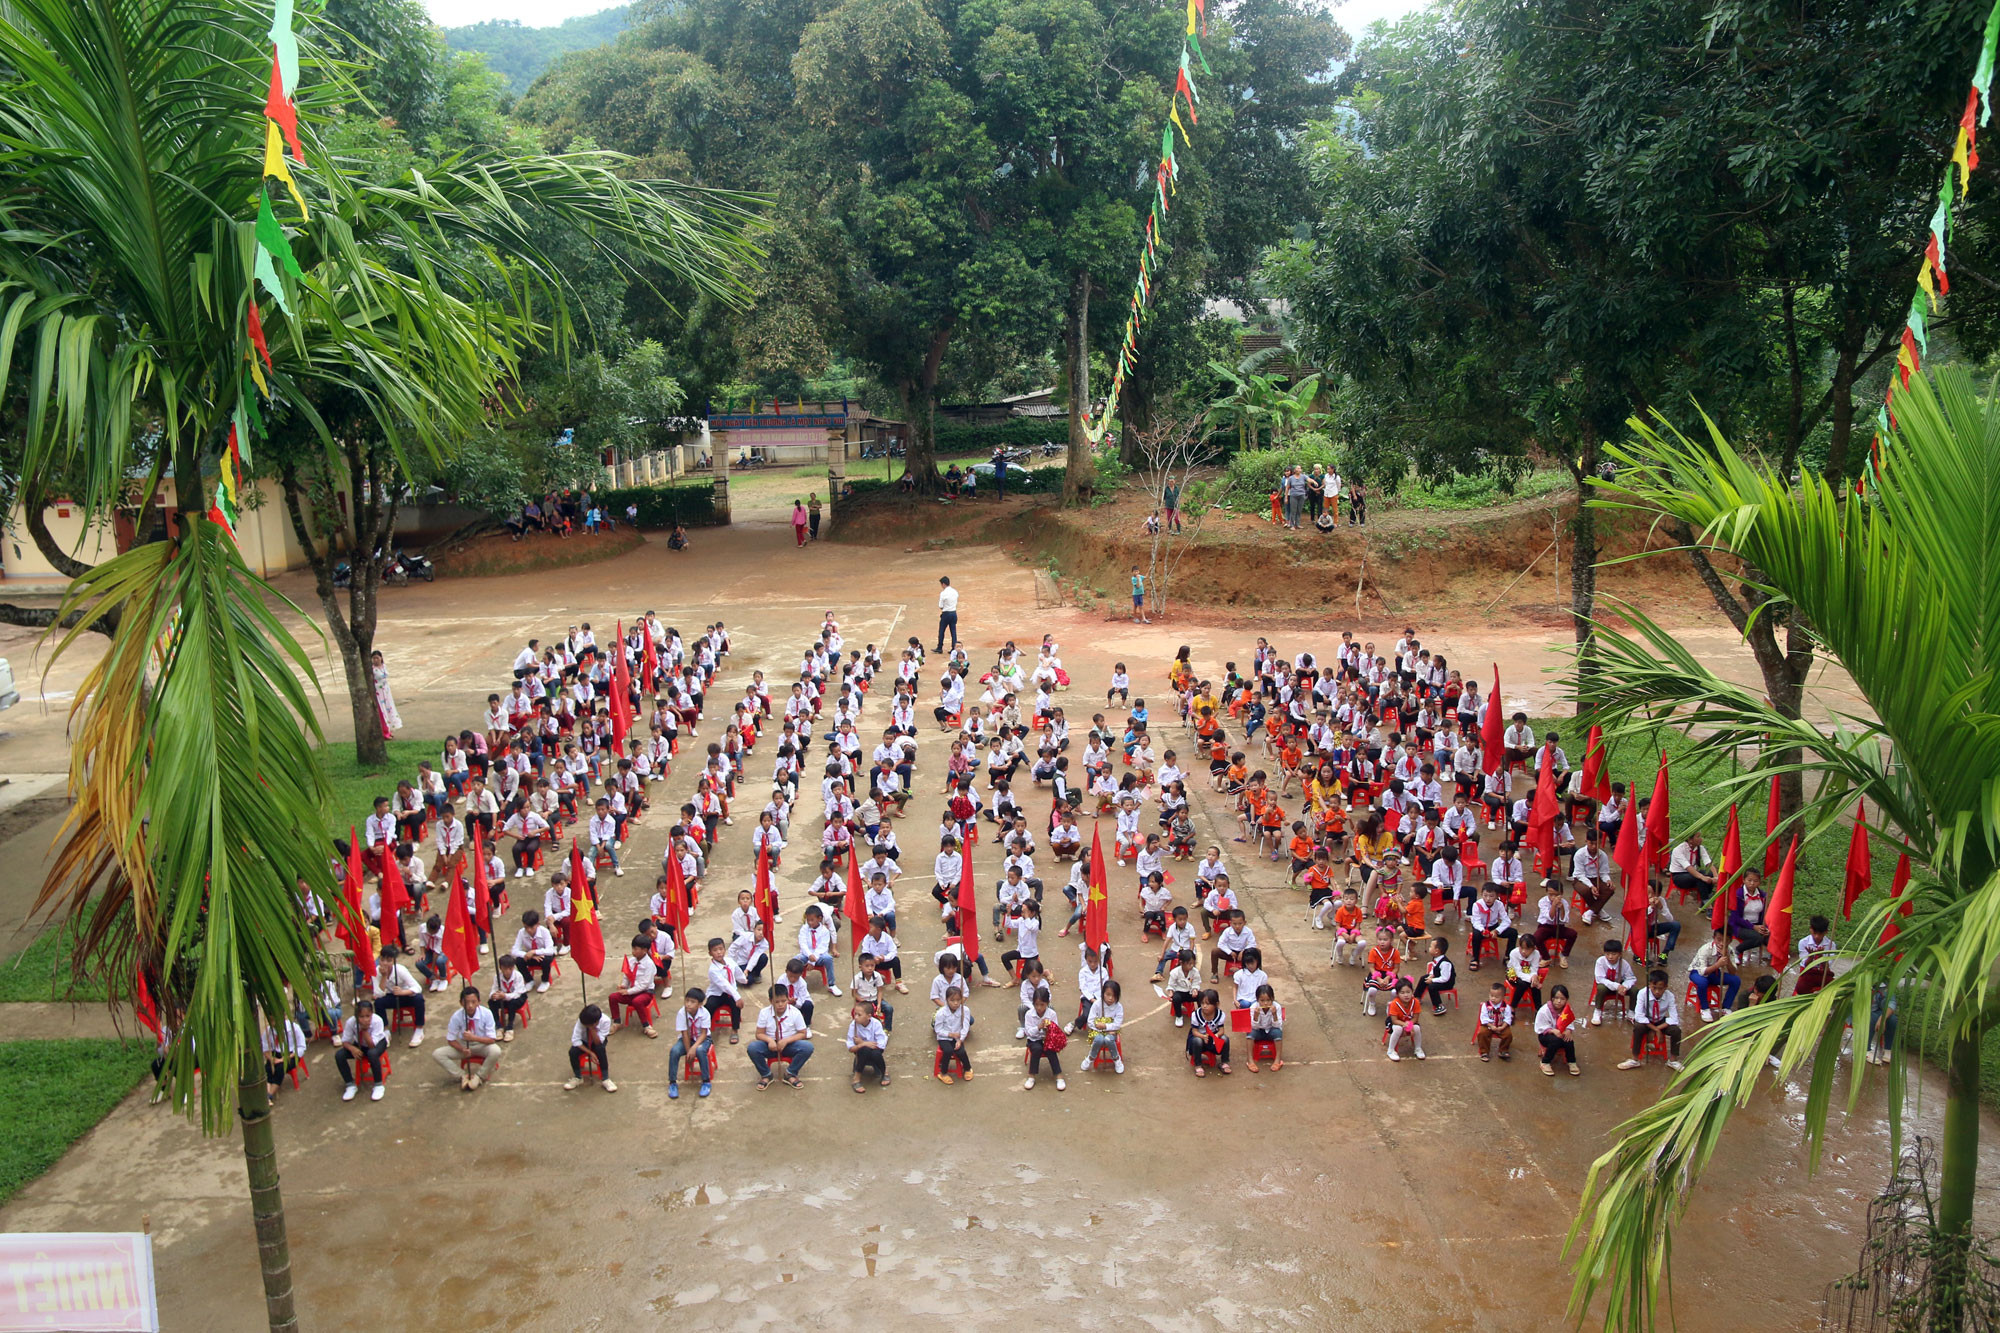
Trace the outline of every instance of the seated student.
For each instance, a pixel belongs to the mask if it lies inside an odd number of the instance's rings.
[[[1703,1021],[1715,1021],[1734,1007],[1743,980],[1737,970],[1727,928],[1714,930],[1710,940],[1698,949],[1690,965],[1689,982],[1695,991],[1699,1014]],[[1716,992],[1720,988],[1719,1003]]]
[[[386,1020],[391,1012],[399,1009],[410,1011],[415,1027],[408,1045],[415,1047],[421,1045],[424,1039],[425,1005],[425,989],[407,967],[399,963],[400,950],[391,944],[382,946],[376,969],[374,1010]]]
[[[304,1028],[290,1015],[276,1020],[267,1019],[260,1027],[268,1097],[275,1102],[283,1081],[303,1060],[308,1045]]]
[[[1480,1061],[1489,1062],[1497,1047],[1497,1054],[1502,1061],[1510,1061],[1514,1010],[1506,996],[1506,985],[1496,981],[1490,988],[1488,998],[1480,1006],[1475,1033],[1475,1039]]]
[[[1330,960],[1337,965],[1357,965],[1361,962],[1366,946],[1362,933],[1363,916],[1358,893],[1353,887],[1346,887],[1331,912],[1334,937]]]
[[[1003,969],[1011,970],[1017,963],[1021,964],[1024,974],[1039,960],[1039,933],[1042,927],[1040,903],[1030,897],[1020,905],[1020,916],[1015,920],[1016,948],[1002,952],[1000,959]]]
[[[1385,925],[1377,929],[1376,944],[1368,951],[1364,981],[1364,1015],[1372,1016],[1375,1012],[1375,997],[1378,991],[1393,994],[1400,982],[1399,965],[1402,960],[1401,952],[1389,927]]]
[[[447,1027],[446,1044],[433,1049],[433,1057],[446,1072],[456,1075],[462,1090],[472,1092],[493,1078],[504,1056],[504,1050],[491,1011],[482,1004],[478,988],[469,985],[461,988],[459,1005],[454,1011]],[[466,1067],[468,1062],[477,1067],[469,1072]]]
[[[1637,978],[1630,961],[1624,957],[1622,941],[1614,938],[1604,941],[1602,955],[1594,965],[1594,982],[1590,1010],[1590,1025],[1601,1026],[1603,1006],[1615,997],[1622,1003],[1629,1019],[1632,993],[1637,987]]]
[[[741,987],[749,984],[743,970],[727,956],[727,944],[721,937],[713,937],[706,943],[709,960],[707,985],[705,992],[705,1006],[711,1017],[726,1009],[732,1016],[730,1044],[738,1044],[741,1025]]]
[[[497,961],[495,978],[488,998],[489,1006],[500,1029],[503,1042],[512,1042],[519,1016],[528,1003],[529,982],[512,955],[504,955]]]
[[[1830,934],[1830,921],[1826,916],[1815,914],[1809,919],[1809,934],[1799,943],[1797,951],[1800,970],[1795,989],[1797,995],[1814,994],[1832,980],[1831,961],[1837,948]]]
[[[1101,963],[1099,950],[1084,945],[1078,978],[1079,994],[1078,1013],[1072,1025],[1072,1032],[1084,1031],[1092,1007],[1102,994],[1104,984],[1111,979],[1110,969]]]
[[[1577,1022],[1566,984],[1557,983],[1550,988],[1548,1000],[1537,1011],[1534,1023],[1537,1039],[1541,1047],[1540,1070],[1546,1075],[1554,1075],[1553,1062],[1560,1057],[1571,1075],[1580,1075],[1581,1071],[1576,1059],[1575,1032]]]
[[[1690,832],[1686,838],[1672,849],[1668,869],[1668,877],[1673,887],[1682,891],[1695,893],[1704,906],[1716,887],[1716,873],[1700,832]]]
[[[1420,1002],[1429,999],[1435,1015],[1445,1014],[1444,999],[1447,994],[1455,995],[1455,967],[1449,955],[1449,941],[1441,937],[1432,939],[1424,977],[1415,984],[1415,995]]]
[[[1060,1017],[1050,1009],[1050,996],[1046,986],[1036,990],[1030,998],[1030,1007],[1022,1014],[1022,1031],[1027,1044],[1028,1073],[1023,1084],[1024,1089],[1032,1090],[1043,1060],[1047,1059],[1058,1091],[1066,1089],[1058,1055],[1067,1040]]]
[[[583,1080],[582,1060],[586,1051],[596,1060],[604,1089],[608,1093],[615,1093],[617,1087],[610,1077],[608,1058],[608,1038],[615,1021],[595,1004],[585,1004],[573,1026],[569,1048],[571,1075],[563,1084],[564,1090],[575,1090]]]
[[[1664,1036],[1668,1042],[1669,1054],[1666,1064],[1669,1069],[1679,1071],[1682,1067],[1679,1056],[1682,1033],[1677,999],[1668,988],[1669,975],[1665,969],[1656,968],[1649,970],[1646,987],[1639,991],[1634,1001],[1631,1029],[1631,1056],[1617,1067],[1626,1070],[1639,1068],[1643,1063],[1641,1056],[1645,1040],[1651,1036]]]
[[[1421,1030],[1418,1018],[1422,1007],[1416,997],[1414,983],[1408,978],[1399,978],[1394,995],[1387,1005],[1387,1057],[1392,1061],[1400,1061],[1402,1057],[1399,1049],[1402,1038],[1407,1035],[1411,1042],[1415,1056],[1419,1061],[1426,1058],[1421,1039]]]
[[[1542,956],[1536,947],[1534,937],[1522,935],[1518,937],[1506,960],[1508,1002],[1511,1008],[1520,1008],[1524,999],[1530,1000],[1533,1009],[1538,1009],[1542,1001],[1541,981],[1542,973]]]
[[[890,1078],[885,1061],[887,1030],[874,1013],[874,1005],[866,1000],[857,1000],[851,1011],[851,1020],[846,1031],[846,1046],[852,1056],[851,1088],[858,1094],[864,1091],[862,1074],[872,1072],[877,1076],[880,1086],[888,1086]]]
[[[1086,1024],[1091,1036],[1091,1046],[1080,1066],[1086,1073],[1096,1065],[1110,1061],[1115,1073],[1124,1073],[1125,1066],[1119,1050],[1119,1035],[1125,1022],[1125,1011],[1122,1002],[1122,990],[1118,981],[1106,979],[1098,996],[1091,1004],[1086,1019]]]
[[[1202,992],[1197,1005],[1190,1017],[1190,1029],[1186,1043],[1186,1049],[1195,1077],[1206,1077],[1206,1060],[1212,1057],[1220,1074],[1231,1074],[1228,1012],[1221,1007],[1219,992],[1211,988]]]
[[[1500,900],[1496,886],[1489,883],[1481,887],[1479,898],[1472,906],[1470,914],[1469,965],[1472,970],[1479,970],[1485,941],[1492,939],[1499,942],[1498,953],[1503,957],[1511,950],[1518,935],[1505,903]]]
[[[537,992],[546,992],[550,987],[550,979],[558,948],[550,931],[542,923],[541,913],[530,908],[522,916],[522,927],[518,932],[511,951],[524,972],[532,976],[539,971],[540,979],[536,986]]]
[[[813,1054],[805,1019],[791,1004],[791,992],[783,985],[773,985],[769,991],[770,1004],[760,1010],[756,1020],[756,1037],[746,1048],[758,1075],[757,1089],[764,1090],[772,1082],[772,1062],[783,1061],[787,1066],[782,1080],[795,1089],[804,1086],[797,1075]]]
[[[1558,967],[1568,968],[1569,954],[1577,939],[1577,932],[1570,924],[1571,905],[1556,877],[1548,877],[1541,882],[1542,894],[1537,905],[1537,927],[1532,938],[1538,948],[1556,959]]]
[[[973,1076],[966,1044],[974,1020],[964,1002],[965,994],[963,986],[956,978],[956,968],[951,968],[933,982],[933,999],[940,1001],[932,1021],[938,1054],[937,1079],[946,1084],[953,1083],[952,1068],[955,1062],[959,1067],[962,1077],[969,1081]],[[945,983],[940,997],[939,982]],[[949,963],[954,960],[948,955],[944,962]]]
[[[679,1098],[679,1079],[686,1058],[691,1055],[695,1058],[701,1080],[697,1094],[704,1098],[710,1095],[713,1069],[713,1036],[712,1017],[704,1006],[705,996],[701,988],[690,988],[685,994],[675,1016],[676,1038],[669,1052],[668,1095],[671,1100]]]
[[[817,904],[808,906],[798,935],[799,951],[793,960],[801,965],[801,975],[809,968],[822,967],[829,995],[837,998],[842,994],[838,982],[834,952],[834,930],[825,923],[822,908]]]
[[[384,1095],[383,1059],[388,1047],[387,1028],[382,1018],[370,1005],[364,991],[357,988],[353,995],[353,1007],[343,1025],[335,1053],[336,1068],[343,1083],[342,1101],[352,1101],[358,1093],[353,1068],[356,1059],[366,1064],[374,1079],[370,1099],[380,1101]]]
[[[1275,1072],[1285,1067],[1282,1058],[1283,1018],[1282,1011],[1276,1003],[1274,989],[1269,983],[1259,983],[1249,1012],[1252,1056],[1246,1063],[1250,1072],[1260,1072],[1255,1058],[1256,1042],[1269,1041],[1274,1049],[1270,1069]]]
[[[908,987],[902,976],[902,969],[895,937],[888,920],[879,916],[870,916],[871,932],[864,937],[863,948],[874,956],[878,968],[892,978],[899,993],[908,993]]]
[[[620,1021],[620,1009],[629,1008],[641,1018],[643,1034],[649,1038],[658,1038],[658,1033],[653,1023],[658,970],[652,956],[651,942],[643,933],[632,938],[628,956],[620,962],[623,986],[613,988],[608,995],[609,1021],[614,1025]]]
[[[1261,950],[1252,945],[1243,951],[1240,965],[1232,977],[1235,987],[1234,1008],[1247,1009],[1253,1004],[1257,987],[1269,979],[1263,968]]]
[[[1226,926],[1217,934],[1214,945],[1210,953],[1209,968],[1211,980],[1217,980],[1224,964],[1242,965],[1245,951],[1256,946],[1256,935],[1247,925],[1244,911],[1235,908],[1228,913]]]

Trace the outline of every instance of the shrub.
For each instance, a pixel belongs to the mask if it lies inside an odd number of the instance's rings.
[[[669,528],[676,522],[691,526],[708,526],[717,524],[712,484],[703,482],[622,488],[595,493],[595,498],[605,512],[623,522],[628,504],[638,506],[638,523],[641,528],[660,529]]]
[[[1002,446],[1010,448],[1037,447],[1047,440],[1066,441],[1068,437],[1067,421],[1059,418],[1049,420],[1018,418],[986,425],[939,424],[935,432],[935,454],[940,458],[990,454],[994,448]]]
[[[1326,436],[1315,432],[1305,432],[1283,448],[1237,453],[1229,459],[1224,472],[1219,503],[1233,510],[1257,512],[1268,507],[1270,494],[1276,489],[1279,478],[1288,467],[1336,466],[1336,449]]]

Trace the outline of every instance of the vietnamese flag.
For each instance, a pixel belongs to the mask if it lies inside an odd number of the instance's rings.
[[[758,918],[764,940],[768,949],[774,947],[776,909],[770,869],[768,845],[759,846],[755,872],[754,910]]]
[[[1869,839],[1865,823],[1865,802],[1858,802],[1845,872],[1842,915],[1844,919],[1851,919],[1852,907],[1859,896],[1871,887],[1872,879]]]
[[[1606,756],[1601,725],[1593,725],[1589,731],[1585,749],[1584,763],[1578,789],[1581,795],[1601,802],[1609,799],[1611,793]]]
[[[369,945],[361,890],[364,881],[358,840],[351,824],[347,863],[343,882],[342,909],[336,933],[350,949],[356,969],[372,984],[376,971],[374,953]]]
[[[643,655],[643,673],[642,692],[648,694],[653,692],[658,676],[658,662],[657,649],[650,628],[642,625]]]
[[[673,929],[678,950],[685,955],[688,947],[686,931],[691,919],[686,883],[680,856],[676,853],[667,857],[665,874],[668,903],[669,923]]]
[[[573,836],[570,856],[572,883],[572,920],[570,930],[571,956],[581,971],[592,977],[601,977],[605,956],[605,947],[594,898],[584,879],[581,852]]]
[[[961,874],[958,889],[958,933],[962,942],[968,967],[979,959],[981,924],[978,911],[978,900],[973,859],[970,854],[961,854]]]
[[[473,824],[473,886],[475,894],[475,902],[489,922],[496,908],[496,900],[491,891],[486,858],[483,847],[483,839],[478,824]]]
[[[1766,919],[1770,930],[1768,946],[1773,969],[1781,973],[1788,965],[1792,932],[1794,883],[1799,837],[1795,833],[1786,854],[1774,888],[1771,894]]]
[[[1555,873],[1556,854],[1554,828],[1559,811],[1553,772],[1553,757],[1545,754],[1538,773],[1535,793],[1526,832],[1526,844],[1536,852],[1538,869],[1545,875]]]
[[[1889,895],[1893,899],[1900,899],[1910,879],[1910,867],[1908,854],[1900,855]],[[1894,918],[1898,915],[1905,917],[1911,915],[1914,906],[1907,902],[1902,902],[1897,912],[1886,921],[1880,943],[1887,944],[1901,932]]]
[[[454,865],[450,893],[443,933],[443,950],[451,973],[470,980],[478,971],[477,935],[470,914],[461,866]]]
[[[1108,881],[1101,844],[1100,823],[1094,820],[1092,849],[1084,923],[1084,939],[1087,946],[1097,951],[1101,960],[1108,945]]]
[[[383,871],[381,877],[381,911],[385,938],[393,936],[399,943],[402,939],[400,917],[403,912],[415,910],[415,905],[404,881],[393,850],[386,850],[383,859]]]
[[[1664,870],[1672,840],[1670,824],[1669,779],[1667,755],[1663,751],[1648,809],[1644,832],[1646,845],[1645,864]]]
[[[859,955],[868,926],[865,892],[858,870],[858,851],[850,844],[846,894],[843,903],[843,912],[850,924],[851,938],[851,953]]]
[[[1773,877],[1779,869],[1781,857],[1780,846],[1776,837],[1781,820],[1781,806],[1780,777],[1774,774],[1770,781],[1767,809],[1766,836],[1767,840],[1763,871],[1766,880]]]
[[[1621,822],[1617,843],[1612,854],[1612,859],[1620,868],[1625,882],[1628,886],[1636,880],[1643,880],[1644,869],[1643,850],[1640,837],[1639,822],[1634,814],[1629,813]]]
[[[1737,810],[1733,804],[1730,809],[1720,860],[1718,886],[1714,896],[1711,917],[1711,928],[1718,931],[1725,928],[1731,898],[1735,891],[1735,883],[1743,868],[1740,828]]]
[[[1504,730],[1501,718],[1500,685],[1497,663],[1494,663],[1493,686],[1486,702],[1486,715],[1481,728],[1482,773],[1489,775],[1502,768],[1504,761]]]
[[[152,1034],[157,1042],[165,1042],[165,1033],[153,998],[142,969],[135,968],[134,979],[134,1012],[138,1022]]]
[[[609,699],[614,745],[618,755],[623,755],[627,735],[631,729],[631,686],[624,645],[621,620],[618,624],[613,659]]]

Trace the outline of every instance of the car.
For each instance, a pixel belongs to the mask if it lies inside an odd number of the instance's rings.
[[[10,664],[6,659],[0,657],[0,710],[10,707],[21,701]]]
[[[982,483],[989,482],[995,477],[995,466],[990,462],[974,464],[970,470],[978,475]],[[1009,462],[1008,467],[1008,480],[1010,484],[1018,484],[1027,478],[1029,470],[1015,462]]]

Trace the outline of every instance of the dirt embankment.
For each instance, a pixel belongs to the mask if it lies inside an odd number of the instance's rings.
[[[1335,605],[1367,619],[1446,611],[1490,612],[1555,627],[1569,624],[1572,502],[1544,498],[1467,511],[1385,510],[1364,527],[1342,525],[1330,534],[1288,531],[1262,517],[1211,511],[1165,582],[1169,602],[1209,619],[1249,614],[1272,624],[1292,616],[1320,617]],[[1051,568],[1073,597],[1123,608],[1132,569],[1154,570],[1154,542],[1144,529],[1148,505],[1130,495],[1115,503],[1086,510],[1065,510],[1044,496],[948,504],[879,501],[850,512],[839,536],[847,542],[938,549],[988,543],[1004,546],[1025,563]],[[1716,613],[1686,561],[1664,553],[1656,558],[1600,568],[1598,592],[1679,619],[1703,620]],[[1596,514],[1601,560],[1610,561],[1671,545],[1639,515],[1599,509]],[[1177,544],[1161,544],[1163,561]]]
[[[487,533],[452,545],[448,550],[430,552],[438,575],[453,577],[486,577],[557,569],[612,559],[643,546],[646,537],[631,527],[622,525],[616,532],[577,533],[565,539],[537,532],[515,542],[506,532]]]

